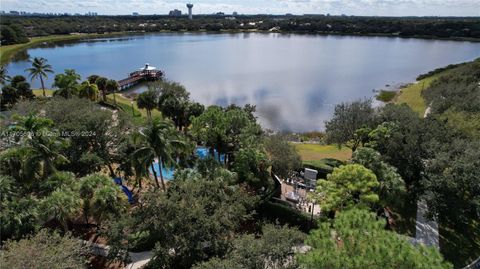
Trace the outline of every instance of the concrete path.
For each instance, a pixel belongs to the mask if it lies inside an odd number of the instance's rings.
[[[131,263],[127,264],[125,268],[128,269],[139,269],[141,268],[148,263],[153,256],[153,255],[152,251],[144,251],[146,252],[141,252],[137,253],[133,252],[129,252],[130,257],[132,261]]]
[[[428,208],[425,202],[420,199],[417,203],[416,227],[415,242],[420,243],[425,245],[434,247],[439,248],[439,240],[438,223],[435,221],[426,220],[428,219],[425,216],[428,210]]]

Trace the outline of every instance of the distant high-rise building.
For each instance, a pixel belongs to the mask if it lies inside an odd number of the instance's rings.
[[[190,3],[186,4],[186,5],[188,9],[188,16],[191,21],[193,18],[192,12],[193,6],[193,4]]]
[[[234,11],[232,15],[235,16],[239,15],[238,14],[238,12]]]
[[[177,17],[182,15],[182,12],[180,10],[176,9],[173,10],[172,9],[169,13],[169,16],[173,16]]]
[[[137,12],[133,12],[132,15],[135,16],[139,16],[139,13]]]

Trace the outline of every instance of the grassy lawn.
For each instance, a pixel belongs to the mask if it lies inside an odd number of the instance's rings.
[[[36,96],[43,96],[43,92],[42,89],[32,89],[33,94]],[[53,96],[53,94],[54,90],[50,89],[45,89],[46,94],[47,98],[49,96]]]
[[[124,109],[126,112],[131,111],[132,104],[131,103],[132,100],[123,96],[123,95],[116,93],[115,96],[117,103],[121,105]],[[147,118],[147,113],[145,109],[139,109],[136,102],[134,100],[133,105],[134,111],[134,115],[138,115],[138,114],[145,118]],[[161,113],[157,110],[153,110],[152,113],[152,117],[159,116],[161,116]],[[108,94],[110,95],[107,95],[108,100],[113,103],[113,94]]]
[[[416,112],[423,117],[427,106],[421,94],[423,90],[428,88],[432,82],[441,76],[450,71],[448,70],[442,72],[426,78],[422,79],[403,88],[399,92],[394,101],[395,103],[400,104],[406,103],[412,110]]]
[[[426,109],[425,101],[421,95],[422,91],[429,86],[434,79],[430,77],[416,82],[409,85],[401,89],[395,101],[396,103],[401,104],[405,103],[413,110],[420,115],[423,116]]]
[[[308,144],[304,144],[294,144],[294,146],[304,162],[312,162],[312,165],[316,161],[326,158],[332,158],[340,160],[345,161],[351,158],[352,153],[350,148],[344,147],[340,149],[335,145]]]

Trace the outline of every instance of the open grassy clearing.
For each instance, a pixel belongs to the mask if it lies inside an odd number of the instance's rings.
[[[398,104],[403,104],[403,103],[407,104],[410,108],[421,116],[423,116],[427,107],[424,99],[422,96],[422,91],[428,88],[434,80],[450,71],[446,70],[437,74],[427,77],[409,85],[401,89],[400,90],[397,95],[394,99],[394,102]]]
[[[116,93],[115,96],[116,102],[123,107],[126,112],[131,111],[132,104],[132,100],[123,96],[123,95]],[[137,103],[136,101],[133,101],[134,115],[140,114],[142,117],[147,118],[147,113],[145,109],[142,109],[138,108]],[[161,116],[161,112],[157,110],[153,110],[152,113],[152,117],[159,116]],[[108,94],[110,95],[107,95],[108,100],[113,103],[113,94]]]
[[[340,160],[345,161],[351,158],[352,153],[350,148],[345,147],[339,148],[335,145],[331,145],[311,144],[303,143],[301,144],[294,144],[294,146],[304,162],[309,162],[313,163],[322,159],[327,158],[332,158]]]
[[[32,89],[33,94],[38,97],[42,97],[43,96],[43,92],[42,89]],[[47,97],[52,96],[53,96],[54,90],[50,89],[45,89],[45,92]]]

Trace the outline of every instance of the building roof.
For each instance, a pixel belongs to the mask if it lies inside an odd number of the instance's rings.
[[[138,70],[146,70],[144,71],[156,70],[157,68],[153,66],[150,66],[147,62],[144,67],[143,67]]]

